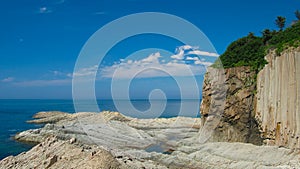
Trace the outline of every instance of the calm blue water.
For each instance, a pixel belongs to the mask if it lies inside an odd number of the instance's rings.
[[[0,159],[10,155],[16,155],[21,152],[29,150],[33,146],[31,145],[25,144],[14,141],[12,138],[16,133],[29,129],[42,127],[40,125],[28,124],[27,125],[26,121],[31,119],[34,114],[40,111],[60,111],[72,113],[75,112],[72,100],[0,100],[0,122],[1,126],[0,135]],[[166,118],[179,116],[199,117],[198,109],[195,113],[195,109],[185,109],[183,114],[179,114],[181,106],[181,101],[188,106],[186,107],[199,107],[199,100],[187,100],[183,101],[177,100],[168,100],[165,108],[163,112],[157,116]],[[98,103],[100,110],[118,111],[113,101],[109,100],[99,100]],[[151,104],[146,100],[134,100],[136,101],[131,101],[132,105],[139,111],[144,111],[150,108]],[[151,116],[146,116],[145,114],[139,115],[130,114],[130,112],[126,112],[126,103],[124,106],[125,101],[121,101],[119,102],[122,107],[122,113],[130,116],[151,118]],[[83,101],[79,104],[84,108],[85,111],[92,111],[89,109],[90,103],[87,101]],[[161,105],[161,101],[154,101],[153,107],[158,107]]]

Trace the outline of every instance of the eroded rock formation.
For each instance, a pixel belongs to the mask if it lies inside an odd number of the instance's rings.
[[[258,126],[255,120],[255,96],[254,92],[255,88],[255,83],[254,79],[255,73],[251,71],[249,67],[236,67],[223,70],[224,69],[218,69],[210,68],[206,74],[203,89],[203,98],[201,106],[202,124],[204,128],[215,129],[211,132],[210,141],[235,142],[239,142],[252,143],[257,145],[261,145],[262,141],[260,138],[259,133]],[[211,123],[216,123],[213,125],[209,124]]]
[[[281,56],[277,56],[274,51],[269,53],[266,57],[266,59],[269,63],[259,73],[257,79],[257,108],[256,118],[259,123],[261,128],[262,136],[267,144],[272,145],[284,146],[291,148],[300,148],[300,76],[300,48],[295,49],[291,48],[282,53]]]
[[[247,67],[238,67],[225,69],[224,74],[225,79],[223,83],[226,87],[226,97],[224,94],[224,88],[220,91],[220,87],[216,87],[216,79],[220,79],[215,72],[224,70],[210,68],[205,78],[203,89],[203,100],[201,105],[202,123],[203,126],[208,125],[214,129],[211,133],[210,141],[243,142],[257,144],[259,145],[263,143],[270,145],[283,146],[289,148],[300,148],[300,56],[300,47],[296,48],[291,48],[283,52],[281,56],[277,56],[276,51],[270,51],[266,58],[268,63],[257,75]],[[219,118],[217,125],[210,125],[215,118]],[[225,97],[227,98],[222,100]]]
[[[53,122],[47,125],[42,129],[31,130],[23,132],[17,135],[22,135],[21,140],[36,140],[40,139],[41,142],[27,152],[22,153],[16,156],[10,156],[0,161],[0,169],[15,168],[87,168],[96,169],[103,168],[138,169],[142,168],[149,169],[180,169],[184,168],[191,169],[225,169],[230,168],[239,169],[254,168],[263,169],[268,168],[277,169],[286,168],[291,169],[300,167],[299,158],[299,153],[285,148],[279,148],[275,146],[256,146],[251,144],[218,142],[199,144],[198,137],[199,119],[195,119],[183,117],[164,119],[136,119],[124,116],[118,112],[88,113],[79,113],[73,114],[61,113],[43,112],[35,116],[44,120]],[[141,139],[148,142],[154,140],[154,144],[142,149],[138,147],[145,145],[138,140]],[[90,131],[84,129],[93,129],[91,137],[93,137],[94,142],[90,143],[86,134]],[[100,121],[105,124],[111,127],[105,129],[103,124],[99,124]],[[136,133],[147,133],[137,137]],[[78,121],[83,118],[81,125]],[[41,123],[41,119],[34,122]],[[62,119],[54,122],[53,119]],[[133,138],[135,138],[136,143],[133,143]],[[68,118],[58,118],[62,116]],[[168,151],[162,153],[164,149]],[[163,149],[157,151],[157,148]],[[123,144],[118,145],[121,141]]]
[[[60,140],[55,137],[48,137],[45,141],[39,144],[27,152],[22,153],[14,157],[10,156],[0,161],[0,168],[5,169],[12,168],[10,169],[31,168],[43,168],[47,169],[50,168],[54,169],[77,168],[91,168],[108,169],[106,168],[115,169],[120,169],[121,165],[109,152],[95,146],[83,146],[78,144]]]

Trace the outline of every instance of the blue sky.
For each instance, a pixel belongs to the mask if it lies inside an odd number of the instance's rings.
[[[275,17],[281,15],[287,17],[287,25],[295,19],[294,11],[300,8],[300,1],[293,0],[289,1],[285,0],[245,1],[231,0],[227,1],[173,0],[91,0],[84,1],[80,0],[2,0],[0,7],[0,18],[1,22],[0,33],[0,98],[39,98],[43,99],[50,98],[72,98],[72,91],[71,80],[75,63],[81,49],[91,35],[104,25],[120,17],[130,14],[141,12],[162,12],[172,14],[187,20],[197,26],[210,40],[216,49],[217,53],[222,54],[230,43],[234,40],[253,32],[258,36],[264,28],[276,29],[274,23]],[[102,64],[94,68],[100,68],[98,72],[99,78],[96,83],[96,95],[100,98],[110,98],[111,74],[114,66],[128,66],[129,59],[124,59],[132,52],[146,48],[157,48],[166,50],[171,52],[166,54],[154,50],[143,57],[132,61],[142,64],[142,59],[158,59],[160,64],[172,62],[164,59],[180,53],[180,47],[191,44],[183,44],[175,40],[161,36],[149,35],[143,35],[130,38],[123,41],[112,49],[105,58]],[[146,72],[143,78],[133,79],[129,94],[134,98],[141,98],[148,97],[150,91],[156,88],[164,90],[168,98],[178,98],[180,94],[179,89],[173,78],[154,74],[150,75]],[[184,55],[185,63],[195,69],[202,68],[204,60],[197,60],[190,55]],[[197,83],[201,88],[202,77],[200,73],[197,77]],[[197,46],[189,46],[197,51]],[[169,69],[178,68],[178,64]],[[106,69],[106,75],[100,72]],[[191,52],[187,48],[184,53]],[[131,71],[135,67],[129,67]],[[202,65],[197,67],[194,65]]]

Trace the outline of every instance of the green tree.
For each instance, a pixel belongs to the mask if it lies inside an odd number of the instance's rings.
[[[254,38],[255,36],[253,32],[249,32],[248,35],[249,38]]]
[[[295,15],[299,22],[300,18],[300,11],[298,9],[296,12],[295,10]]]
[[[276,24],[280,30],[281,32],[285,26],[286,18],[281,16],[278,16],[276,20],[275,21]]]
[[[270,40],[272,37],[272,32],[268,29],[266,29],[262,31],[263,39],[263,43],[266,44],[268,40]]]

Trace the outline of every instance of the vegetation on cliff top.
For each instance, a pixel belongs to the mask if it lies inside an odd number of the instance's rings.
[[[248,36],[239,39],[230,44],[224,54],[221,55],[219,60],[218,60],[211,66],[216,67],[221,66],[220,61],[221,61],[223,67],[226,68],[241,66],[249,66],[257,72],[262,69],[267,62],[264,57],[270,49],[275,49],[278,55],[284,50],[292,46],[296,47],[300,46],[300,17],[300,12],[296,10],[295,14],[299,21],[295,21],[291,26],[284,30],[282,29],[285,25],[285,17],[277,17],[275,22],[277,26],[281,29],[278,31],[266,29],[262,32],[262,37],[255,36],[253,33],[249,33]]]

